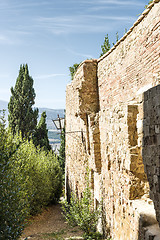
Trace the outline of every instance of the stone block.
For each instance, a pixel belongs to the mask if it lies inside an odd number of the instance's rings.
[[[157,134],[157,145],[159,145],[160,147],[160,134]]]
[[[155,133],[158,134],[160,133],[160,125],[155,125]]]

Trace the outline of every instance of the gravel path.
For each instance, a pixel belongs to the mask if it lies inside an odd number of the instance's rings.
[[[49,207],[40,214],[30,219],[29,224],[24,230],[23,235],[22,233],[21,239],[32,240],[54,240],[73,239],[82,239],[82,238],[78,236],[82,236],[82,231],[80,231],[78,227],[73,227],[69,226],[65,219],[63,215],[59,204],[55,205],[53,205]]]

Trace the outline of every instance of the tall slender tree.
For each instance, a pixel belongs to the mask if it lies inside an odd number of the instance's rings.
[[[19,74],[17,78],[16,83],[14,89],[12,86],[11,90],[11,94],[10,101],[8,105],[9,115],[8,117],[9,125],[13,134],[15,134],[17,131],[22,133],[22,137],[26,137],[29,138],[33,134],[37,124],[38,113],[38,109],[33,109],[32,107],[35,103],[35,97],[36,95],[33,86],[33,79],[29,74],[28,65],[26,64],[20,66]]]
[[[33,141],[35,146],[39,146],[44,148],[44,150],[51,150],[51,147],[49,143],[48,134],[47,126],[46,121],[46,112],[44,112],[41,114],[41,118],[36,129],[35,133],[33,137]]]

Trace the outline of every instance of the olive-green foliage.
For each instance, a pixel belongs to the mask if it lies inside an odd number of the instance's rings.
[[[75,72],[76,72],[78,67],[80,64],[79,62],[79,64],[75,63],[73,66],[69,67],[71,78],[71,80],[73,80]]]
[[[33,80],[31,76],[29,74],[28,66],[27,64],[25,65],[21,65],[20,67],[19,74],[17,78],[16,83],[14,89],[12,86],[11,90],[11,94],[10,101],[8,105],[9,114],[8,116],[9,126],[11,129],[13,134],[16,134],[17,131],[22,133],[22,137],[30,137],[34,131],[37,125],[38,109],[33,110],[32,107],[34,105],[35,101],[35,92],[33,86]]]
[[[102,52],[100,56],[100,57],[104,55],[104,54],[110,50],[111,46],[109,40],[108,33],[105,37],[103,45],[101,45]]]
[[[51,202],[55,202],[59,199],[61,192],[62,185],[62,181],[61,170],[59,164],[55,155],[51,152],[47,153],[46,151],[39,149],[35,147],[32,141],[27,141],[23,142],[15,153],[12,158],[12,170],[15,174],[17,181],[22,185],[25,190],[26,196],[29,202],[30,214],[34,214],[40,211],[41,208]]]
[[[102,239],[102,237],[100,233],[96,232],[96,227],[101,213],[101,209],[100,208],[96,210],[94,209],[92,196],[91,191],[89,185],[89,176],[87,172],[86,182],[86,186],[83,195],[80,199],[73,192],[71,195],[70,203],[68,203],[65,199],[62,203],[62,208],[67,221],[72,225],[78,225],[84,232],[84,239],[88,240],[91,239]]]
[[[46,121],[46,116],[47,118],[46,112],[44,112],[41,114],[41,118],[35,130],[35,132],[33,136],[33,141],[36,147],[37,146],[38,146],[44,149],[45,150],[51,150],[51,147],[49,143],[48,135],[48,131]]]
[[[116,44],[119,40],[119,35],[117,31],[116,34]],[[113,46],[115,45],[114,41],[113,44],[112,42]]]
[[[20,235],[24,225],[24,221],[27,216],[26,209],[28,205],[28,201],[25,197],[25,193],[23,192],[22,187],[18,183],[13,171],[11,167],[12,163],[11,161],[11,157],[15,152],[18,145],[13,143],[11,138],[7,136],[7,133],[5,129],[4,118],[2,117],[0,121],[0,239],[5,240],[7,239],[12,240],[16,240]]]
[[[23,229],[25,220],[30,214],[34,214],[40,211],[42,207],[59,199],[62,187],[62,176],[58,161],[53,153],[42,150],[35,147],[32,141],[26,140],[19,135],[18,134],[13,137],[12,133],[8,130],[5,129],[5,125],[3,119],[1,119],[0,124],[0,239],[4,240],[8,239],[15,240],[19,237]]]

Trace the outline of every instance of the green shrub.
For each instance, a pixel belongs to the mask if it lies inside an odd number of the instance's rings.
[[[60,196],[62,187],[62,176],[59,164],[55,155],[51,152],[47,153],[41,149],[37,149],[31,141],[22,140],[20,134],[13,137],[9,130],[5,129],[4,117],[0,118],[0,239],[5,240],[14,240],[18,239],[22,232],[26,219],[30,214],[34,214],[40,211],[42,207],[50,203],[58,200]]]
[[[17,181],[18,181],[25,191],[28,200],[30,205],[30,213],[35,214],[40,211],[43,206],[45,206],[51,202],[54,202],[59,199],[61,192],[62,186],[62,176],[58,161],[55,155],[51,152],[47,153],[46,151],[39,149],[35,147],[32,141],[24,141],[16,152],[12,157],[12,171],[15,173]]]
[[[12,143],[12,142],[11,138],[8,138],[7,133],[5,129],[5,126],[4,117],[1,117],[0,122],[0,239],[4,240],[9,239],[17,239],[20,235],[22,231],[24,226],[24,222],[27,215],[26,207],[27,205],[27,199],[25,199],[24,191],[23,193],[21,187],[16,181],[15,176],[11,169],[11,161],[10,159],[16,150],[16,144]]]
[[[62,203],[62,209],[63,209],[66,220],[72,225],[78,225],[84,232],[83,238],[88,240],[91,239],[102,239],[102,235],[100,233],[96,232],[97,223],[101,213],[101,206],[99,209],[95,210],[93,205],[93,201],[91,191],[89,185],[89,176],[87,173],[86,183],[86,187],[83,193],[83,196],[79,199],[73,192],[71,195],[70,203],[68,203],[65,199]]]

